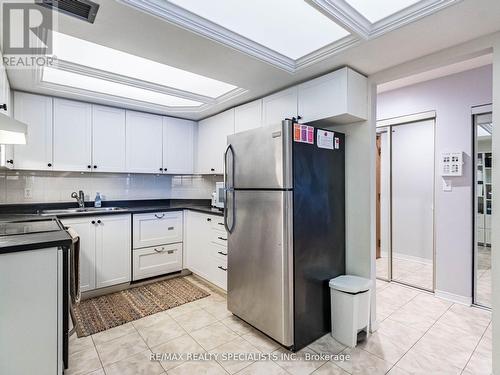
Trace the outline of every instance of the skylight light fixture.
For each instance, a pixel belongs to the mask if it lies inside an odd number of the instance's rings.
[[[154,91],[140,88],[106,80],[66,71],[53,68],[45,67],[43,70],[42,81],[44,82],[61,85],[114,96],[129,99],[171,107],[197,107],[203,104],[203,103],[188,99],[183,98]]]
[[[298,59],[325,46],[337,41],[349,35],[349,32],[341,27],[303,0],[254,0],[250,1],[218,0],[205,1],[195,0],[168,0],[174,4],[209,21],[294,60]]]
[[[421,0],[346,0],[346,2],[367,19],[372,23],[375,23],[410,6],[419,2]]]
[[[99,70],[164,86],[212,98],[216,98],[238,88],[233,85],[197,74],[117,50],[57,32],[53,32],[53,54],[60,60]]]

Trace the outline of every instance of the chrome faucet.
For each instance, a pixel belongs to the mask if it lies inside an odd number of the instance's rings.
[[[85,207],[84,197],[84,193],[81,189],[78,194],[76,192],[72,192],[71,197],[76,199],[78,203],[80,209]]]

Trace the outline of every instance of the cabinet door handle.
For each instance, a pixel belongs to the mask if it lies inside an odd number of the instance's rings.
[[[219,254],[226,256],[227,256],[227,253],[221,252],[223,251],[218,251],[218,255]]]
[[[13,159],[9,159],[11,160],[7,160],[6,163],[8,163],[13,164],[13,162],[14,164]]]
[[[213,219],[210,218],[205,219],[209,222]]]
[[[156,253],[161,253],[165,251],[163,246],[162,248],[161,246],[161,249],[154,248],[154,251],[158,252]]]
[[[169,254],[173,254],[174,252],[174,250],[170,250],[166,252]]]
[[[172,227],[168,227],[168,230],[174,230],[174,229],[173,225]]]
[[[159,168],[159,171],[163,171],[163,168]]]
[[[223,226],[224,226],[224,223],[219,222],[216,224]]]
[[[97,169],[97,165],[94,165],[93,168],[96,169]]]
[[[52,167],[52,163],[48,163],[47,165],[48,167]]]
[[[155,217],[159,219],[163,218],[165,215],[166,214],[162,214],[161,216],[157,214],[155,214]]]
[[[224,271],[227,271],[227,268],[221,267],[223,266],[218,266],[218,268]]]
[[[95,224],[97,223],[93,220],[92,219],[91,224]]]
[[[212,172],[216,170],[213,168],[210,169]]]
[[[100,224],[101,224],[101,220],[97,220],[97,223]]]
[[[227,238],[224,238],[220,236],[217,238],[224,241],[227,241]]]

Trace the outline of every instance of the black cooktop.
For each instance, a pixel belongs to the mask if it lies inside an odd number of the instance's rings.
[[[56,219],[50,218],[46,218],[41,220],[36,220],[4,221],[5,222],[0,221],[0,236],[5,236],[18,235],[38,233],[46,232],[59,231],[64,229]]]

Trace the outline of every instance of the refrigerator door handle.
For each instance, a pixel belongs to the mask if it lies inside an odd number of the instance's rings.
[[[224,186],[225,184],[224,193],[224,201],[225,205],[224,210],[224,226],[227,232],[231,233],[234,227],[235,212],[234,197],[235,193],[234,188],[234,170],[235,172],[234,163],[234,152],[233,148],[230,143],[226,148],[224,155]],[[231,191],[232,197],[232,207],[231,205],[232,219],[231,226],[228,225],[228,213],[229,207],[228,202],[228,191]],[[227,158],[230,150],[232,155],[231,174],[231,185],[229,185],[227,166],[228,163]]]

